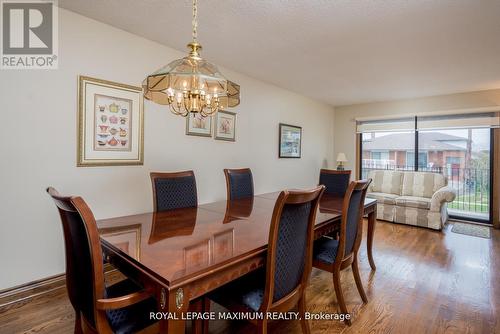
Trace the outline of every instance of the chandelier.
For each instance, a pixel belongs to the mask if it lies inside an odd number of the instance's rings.
[[[233,82],[229,81],[221,74],[216,66],[201,58],[199,51],[203,48],[197,41],[197,0],[193,0],[192,42],[188,44],[189,54],[184,58],[175,60],[150,75],[144,80],[142,85],[145,98],[161,105],[168,105],[173,114],[185,117],[192,113],[198,113],[203,117],[208,117],[225,108],[237,106],[240,102],[240,86]]]

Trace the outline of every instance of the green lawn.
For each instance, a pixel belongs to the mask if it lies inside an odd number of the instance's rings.
[[[489,211],[489,199],[488,195],[483,195],[482,200],[479,192],[477,192],[476,195],[463,195],[457,196],[455,200],[451,203],[450,203],[448,207],[454,209],[471,212],[488,213]]]

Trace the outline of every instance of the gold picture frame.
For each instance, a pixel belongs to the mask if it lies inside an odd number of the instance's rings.
[[[218,111],[215,116],[214,133],[214,139],[218,140],[229,141],[234,142],[236,137],[236,113],[227,111]]]
[[[203,117],[198,113],[190,113],[186,118],[186,135],[195,136],[208,137],[212,137],[213,120],[211,116],[207,117]]]
[[[77,167],[143,165],[144,161],[144,105],[142,88],[125,84],[84,76],[78,76],[78,132]]]

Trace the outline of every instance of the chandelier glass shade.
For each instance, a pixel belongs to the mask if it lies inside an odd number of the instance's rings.
[[[216,66],[201,58],[199,52],[203,47],[196,41],[197,15],[197,0],[193,0],[193,41],[186,46],[191,50],[186,57],[175,60],[148,76],[143,82],[144,97],[161,105],[168,105],[172,113],[186,117],[191,113],[198,113],[204,117],[210,116],[223,109],[237,106],[240,101],[240,86],[226,79],[220,72]]]

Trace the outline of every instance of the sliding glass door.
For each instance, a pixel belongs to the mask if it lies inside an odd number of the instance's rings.
[[[382,131],[378,132],[362,133],[362,143],[361,172],[362,178],[366,178],[369,171],[385,169],[390,170],[414,170],[415,135],[415,131],[393,132],[386,132]]]
[[[491,129],[470,129],[434,130],[418,131],[419,163],[419,170],[426,171],[430,170],[440,172],[447,176],[449,185],[457,191],[457,196],[454,202],[448,205],[450,215],[458,218],[485,221],[489,221],[490,215],[491,185]],[[424,154],[428,157],[425,163],[420,161],[420,154]]]
[[[360,138],[360,174],[362,178],[366,178],[370,170],[412,170],[441,173],[447,177],[449,186],[455,189],[457,193],[456,200],[448,205],[450,216],[460,219],[489,223],[491,215],[492,151],[493,147],[492,134],[492,127],[466,127],[462,117],[458,122],[454,117],[442,118],[423,118],[419,125],[416,116],[413,123],[415,128],[402,130],[401,121],[395,123],[395,131],[390,131],[392,127],[390,121],[383,121],[383,128],[376,122],[363,125],[359,134]],[[478,117],[471,119],[466,119],[474,123]],[[446,124],[451,124],[454,128],[447,128]]]

